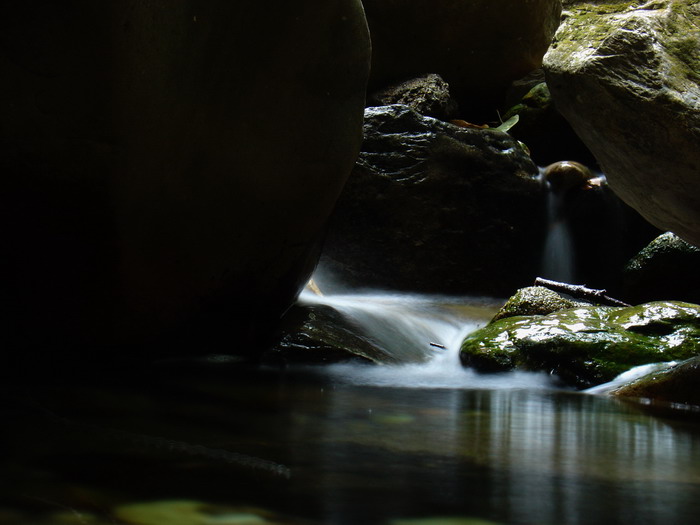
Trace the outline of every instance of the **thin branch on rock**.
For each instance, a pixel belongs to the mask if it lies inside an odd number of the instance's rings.
[[[600,305],[628,307],[632,305],[606,295],[606,290],[592,289],[582,285],[576,285],[545,279],[538,276],[535,280],[534,285],[548,288],[556,292],[563,292],[575,298],[588,300]]]

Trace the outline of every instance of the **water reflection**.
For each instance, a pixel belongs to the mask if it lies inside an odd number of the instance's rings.
[[[352,388],[331,390],[323,433],[325,470],[336,473],[359,461],[363,451],[385,450],[386,455],[366,476],[391,476],[388,485],[400,484],[414,499],[402,502],[403,511],[421,512],[422,506],[443,508],[511,523],[667,523],[700,510],[694,499],[700,494],[700,443],[697,432],[685,432],[610,400],[570,393],[517,390],[449,390],[418,393],[410,390],[374,391],[376,398]],[[327,497],[327,505],[335,504],[333,515],[338,518],[350,511],[344,494],[335,492]],[[390,508],[394,502],[386,499],[383,508]],[[414,470],[408,466],[422,465],[426,468]],[[406,465],[395,463],[400,456]]]
[[[188,369],[179,374],[150,375],[137,384],[32,388],[31,402],[43,410],[28,409],[17,396],[3,416],[7,425],[0,483],[0,523],[50,523],[38,502],[46,501],[87,514],[87,502],[98,502],[105,523],[121,523],[125,504],[130,510],[128,523],[149,523],[134,515],[134,509],[168,509],[167,501],[207,502],[207,516],[241,515],[254,507],[261,523],[382,524],[434,516],[476,519],[515,524],[692,523],[700,511],[700,428],[696,422],[668,421],[651,417],[633,407],[608,398],[549,389],[423,388],[419,389],[359,385],[336,375],[303,371],[217,370],[201,373]],[[284,465],[292,473],[288,479],[217,459],[224,454],[239,453]],[[156,437],[167,443],[191,444],[197,455],[180,447],[153,447]],[[30,522],[16,517],[30,508]]]

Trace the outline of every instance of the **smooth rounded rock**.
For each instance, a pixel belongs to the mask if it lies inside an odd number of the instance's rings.
[[[695,0],[661,0],[652,2],[573,2],[568,6],[562,23],[544,60],[547,82],[557,108],[565,117],[596,158],[616,194],[662,231],[671,231],[692,244],[700,245],[700,148],[700,29],[696,21],[700,18],[700,4]]]
[[[321,231],[359,151],[369,55],[368,32],[360,0],[306,0],[270,5],[253,1],[115,1],[106,5],[85,0],[67,4],[48,1],[14,2],[5,6],[0,31],[2,69],[0,163],[4,186],[0,199],[2,244],[3,337],[20,346],[87,347],[162,340],[202,342],[201,352],[215,342],[231,350],[266,333],[256,328],[274,322],[299,292],[316,261]]]

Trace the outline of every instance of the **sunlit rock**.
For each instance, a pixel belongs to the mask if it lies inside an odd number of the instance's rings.
[[[452,294],[476,293],[502,296],[531,282],[537,274],[546,220],[544,187],[540,184],[538,169],[518,142],[506,133],[497,130],[464,128],[420,115],[404,105],[367,108],[365,114],[365,138],[359,160],[342,194],[330,225],[321,265],[350,286],[373,287]]]
[[[364,0],[373,46],[371,89],[377,89],[431,72],[438,73],[449,83],[460,102],[468,100],[472,106],[463,108],[469,113],[482,111],[486,101],[498,104],[509,83],[541,65],[542,58],[559,23],[562,0],[531,0],[526,2],[507,0],[431,0],[427,5],[425,0]]]
[[[518,316],[501,319],[492,323],[468,336],[463,343],[460,356],[463,364],[488,373],[515,369],[542,370],[555,374],[567,383],[579,387],[587,387],[606,382],[634,366],[655,362],[685,359],[700,354],[700,305],[670,301],[648,303],[638,306],[621,308],[588,306],[571,308],[543,316]]]
[[[193,351],[207,351],[215,343],[230,351],[263,337],[306,282],[317,259],[321,232],[359,151],[369,55],[368,34],[360,0],[307,0],[269,4],[252,1],[168,1],[99,3],[81,0],[74,2],[16,2],[5,6],[0,29],[0,62],[3,71],[0,146],[2,237],[2,348],[51,348],[84,346],[90,349],[117,344],[142,344],[151,353],[162,338]]]
[[[614,191],[626,202],[659,228],[672,231],[688,242],[700,245],[700,179],[697,174],[700,163],[700,68],[700,4],[695,0],[661,0],[649,2],[632,1],[618,2],[571,2],[564,14],[564,19],[544,60],[548,86],[557,107],[598,160]]]
[[[582,303],[566,298],[554,291],[541,286],[534,286],[520,289],[506,302],[493,319],[493,321],[508,317],[534,315],[546,315],[557,311],[582,305]]]

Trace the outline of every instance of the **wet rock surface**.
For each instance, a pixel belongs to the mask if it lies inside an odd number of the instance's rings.
[[[697,145],[700,141],[700,29],[697,24],[700,14],[700,3],[695,0],[663,1],[650,2],[575,2],[568,6],[561,26],[544,60],[547,83],[557,107],[598,160],[615,193],[657,227],[674,233],[696,245],[700,243],[700,185],[696,170],[700,160]]]
[[[663,361],[687,359],[700,353],[700,306],[688,303],[668,301],[651,303],[623,308],[587,306],[559,311],[545,316],[513,317],[497,320],[468,336],[463,343],[460,356],[463,364],[485,372],[493,372],[517,369],[550,371],[568,384],[583,388],[609,381],[634,366]]]
[[[535,286],[520,289],[508,300],[494,317],[493,322],[504,318],[520,316],[545,315],[565,309],[584,305],[583,303],[567,298],[560,294],[547,288],[540,286]]]
[[[358,360],[379,363],[392,363],[391,358],[382,353],[380,349],[361,336],[358,327],[348,318],[330,306],[323,305],[295,304],[285,315],[279,336],[272,348],[263,354],[262,361],[267,364],[281,365],[294,363],[313,364],[344,362],[350,360]]]
[[[339,201],[328,232],[321,266],[353,287],[386,287],[395,289],[454,294],[474,293],[501,296],[532,281],[538,270],[545,225],[545,192],[538,178],[538,170],[516,140],[504,132],[463,128],[420,115],[406,106],[394,105],[366,109],[365,113],[364,140],[360,157]]]
[[[678,363],[674,363],[612,390],[609,394],[622,397],[648,398],[657,402],[680,403],[686,405],[700,406],[700,364],[700,357],[695,357]]]

